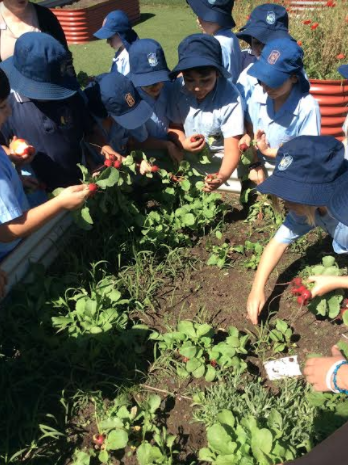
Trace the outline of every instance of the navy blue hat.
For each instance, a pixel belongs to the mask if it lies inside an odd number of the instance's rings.
[[[130,80],[120,73],[116,72],[102,74],[97,77],[94,88],[94,99],[95,104],[98,100],[95,95],[98,91],[100,100],[108,113],[119,125],[127,129],[134,129],[139,127],[145,123],[151,116],[153,112],[151,108],[140,96]],[[90,108],[93,112],[93,108],[90,105]],[[102,107],[97,108],[98,112]]]
[[[68,98],[75,94],[79,87],[73,72],[71,72],[71,58],[69,52],[55,39],[51,36],[47,34],[39,32],[28,32],[19,37],[16,42],[13,56],[0,63],[0,67],[6,72],[12,89],[26,97],[31,99],[44,100],[60,100]]]
[[[343,181],[348,180],[348,161],[344,159],[344,145],[332,136],[299,136],[284,144],[278,151],[276,158],[276,167],[272,175],[256,188],[262,193],[275,195],[290,202],[313,206],[328,206],[330,200],[334,190]]]
[[[335,189],[328,205],[329,210],[334,217],[340,222],[348,226],[348,178],[336,186],[338,187]]]
[[[348,79],[348,64],[344,65],[342,65],[338,68],[338,72],[346,79]]]
[[[231,77],[230,73],[223,66],[221,45],[215,37],[205,34],[196,33],[198,34],[193,34],[185,38],[179,45],[178,49],[179,61],[177,65],[170,74],[172,78],[176,77],[180,72],[197,67],[209,67],[209,66],[217,68],[223,76],[227,79]]]
[[[169,71],[163,50],[161,46],[157,41],[150,39],[140,39],[133,43],[129,50],[129,54],[130,72],[128,76],[136,87],[143,86],[147,86],[166,81],[170,81],[169,75]]]
[[[246,25],[240,29],[240,30],[236,35],[239,39],[243,40],[250,44],[252,37],[264,44],[276,39],[287,38],[291,38],[288,31],[288,22],[289,24],[288,13],[284,7],[276,4],[270,4],[268,3],[257,6],[251,13]]]
[[[303,71],[303,50],[296,42],[288,38],[289,39],[279,39],[269,42],[264,48],[259,58],[248,70],[248,74],[254,77],[266,85],[271,88],[278,88],[288,79],[293,75],[297,76],[299,80],[299,84],[302,92],[305,93],[309,92],[310,85]]]
[[[116,10],[111,12],[106,16],[104,20],[101,28],[93,34],[96,38],[101,39],[108,39],[117,34],[118,34],[123,43],[127,50],[131,44],[138,39],[138,35],[136,33],[132,28],[131,24],[127,15],[124,11],[120,10]]]
[[[232,15],[232,11],[234,4],[234,0],[186,0],[194,12],[197,16],[205,21],[218,23],[219,25],[223,27],[232,29],[235,25]]]

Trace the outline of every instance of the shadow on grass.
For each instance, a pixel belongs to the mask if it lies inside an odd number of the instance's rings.
[[[141,13],[140,15],[140,19],[134,24],[138,25],[143,23],[150,19],[151,19],[156,16],[155,14],[151,13]]]

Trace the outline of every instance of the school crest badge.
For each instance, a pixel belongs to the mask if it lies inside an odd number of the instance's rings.
[[[216,2],[216,0],[208,0],[208,3],[212,5],[214,5]]]
[[[152,67],[154,67],[158,65],[158,60],[156,54],[157,53],[151,53],[147,55],[149,65]]]
[[[125,96],[125,99],[127,104],[130,108],[134,106],[135,102],[135,100],[131,94],[129,93],[128,92]]]
[[[277,50],[273,50],[269,55],[267,59],[267,60],[270,65],[274,65],[276,63],[280,56],[280,52]]]
[[[276,19],[275,13],[272,11],[268,11],[267,14],[266,18],[266,22],[271,25],[273,25],[275,23]]]
[[[293,161],[293,157],[292,156],[288,154],[284,154],[283,158],[282,159],[278,165],[278,170],[280,171],[284,171],[291,165]]]

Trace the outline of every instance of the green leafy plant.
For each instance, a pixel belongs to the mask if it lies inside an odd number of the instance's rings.
[[[255,329],[255,333],[250,333],[254,339],[252,343],[255,353],[263,358],[267,355],[272,357],[274,354],[291,351],[294,347],[298,346],[293,341],[293,331],[286,321],[280,319],[276,319],[270,323],[265,323],[261,322],[260,326]]]

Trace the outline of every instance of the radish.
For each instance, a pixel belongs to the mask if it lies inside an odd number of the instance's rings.
[[[97,193],[98,189],[98,188],[97,184],[93,183],[90,183],[88,186],[88,188],[90,192],[90,197],[92,197]]]
[[[308,300],[312,299],[312,294],[310,290],[309,289],[305,289],[301,294],[302,298],[303,298],[308,301]]]
[[[93,435],[93,441],[96,445],[100,446],[103,445],[103,444],[105,440],[105,436],[101,434],[97,434]]]
[[[190,138],[190,142],[197,142],[205,138],[204,137],[204,136],[200,134],[199,135],[193,136]]]
[[[10,144],[10,149],[12,153],[18,156],[23,157],[29,157],[35,154],[35,148],[31,145],[24,139],[14,139]]]
[[[122,164],[119,160],[115,160],[117,161],[114,161],[113,166],[114,168],[119,169],[120,169]]]
[[[217,361],[216,360],[212,360],[211,359],[210,364],[212,367],[216,367],[217,365]]]
[[[189,358],[184,356],[183,355],[182,360],[185,364],[186,363],[189,361]]]
[[[151,167],[151,172],[152,172],[154,173],[159,171],[160,169],[158,166],[154,165],[152,166]]]
[[[239,146],[240,151],[243,152],[247,151],[249,148],[249,146],[247,144],[243,143]]]
[[[296,277],[291,281],[291,285],[294,286],[300,287],[302,284],[302,278],[300,277]]]
[[[107,167],[109,167],[113,166],[113,162],[109,159],[107,159],[104,161],[104,165]]]
[[[307,305],[308,303],[308,301],[301,295],[297,297],[297,300],[298,304],[303,305]]]

